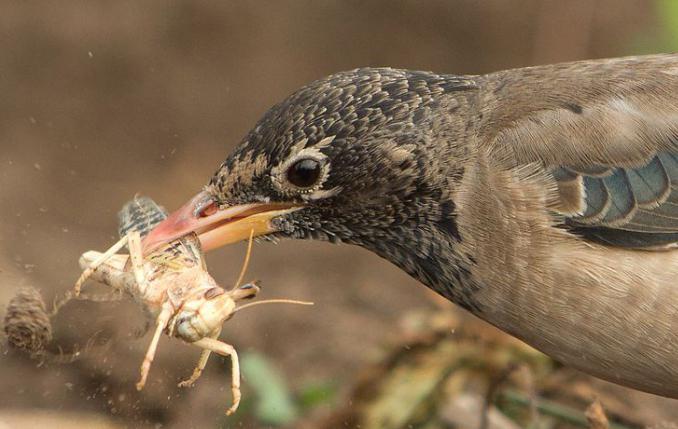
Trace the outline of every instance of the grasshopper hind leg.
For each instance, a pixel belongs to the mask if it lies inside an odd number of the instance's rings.
[[[94,272],[100,265],[104,263],[114,255],[127,244],[128,240],[128,236],[124,236],[116,243],[104,253],[97,259],[92,262],[89,267],[84,270],[76,282],[73,291],[73,295],[78,296],[82,288],[82,286],[85,282]]]

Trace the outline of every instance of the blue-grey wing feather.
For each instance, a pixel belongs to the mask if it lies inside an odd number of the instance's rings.
[[[678,232],[678,155],[668,152],[660,152],[642,165],[636,167],[584,166],[562,166],[553,170],[553,175],[557,182],[571,181],[581,177],[583,199],[584,203],[582,212],[569,215],[567,221],[568,226],[586,237],[610,244],[634,247],[652,247],[675,243]]]

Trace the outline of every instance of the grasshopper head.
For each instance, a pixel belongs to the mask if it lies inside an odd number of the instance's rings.
[[[202,287],[196,289],[194,293],[185,299],[175,317],[174,330],[176,336],[188,342],[193,342],[213,335],[220,330],[224,322],[232,316],[236,307],[234,297],[228,292],[216,284],[212,277],[205,272],[200,282]]]
[[[228,292],[214,283],[211,287],[185,302],[176,316],[175,328],[176,336],[189,342],[193,342],[212,335],[218,331],[224,323],[234,314],[237,301],[254,298],[260,289],[256,282],[252,282],[240,286]]]

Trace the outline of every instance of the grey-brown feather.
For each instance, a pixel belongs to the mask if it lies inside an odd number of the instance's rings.
[[[458,221],[462,239],[460,247],[474,256],[476,263],[470,273],[480,287],[474,296],[482,308],[478,315],[560,360],[588,372],[619,383],[663,395],[678,397],[678,289],[674,283],[678,275],[677,251],[640,251],[672,248],[678,238],[678,225],[673,218],[678,126],[678,54],[561,64],[501,72],[478,78],[482,88],[478,107],[482,116],[477,123],[476,158],[470,163],[455,200],[458,204]]]
[[[565,191],[560,193],[558,202],[568,224],[585,237],[602,240],[610,244],[645,248],[674,244],[678,227],[678,194],[673,188],[678,186],[678,89],[678,54],[571,63],[522,69],[492,74],[484,78],[488,88],[483,97],[487,102],[482,109],[488,113],[479,128],[480,143],[507,165],[519,165],[536,162],[549,171]],[[581,177],[579,192],[572,192],[572,175]],[[624,240],[626,231],[635,232],[633,241]],[[583,201],[583,205],[576,205],[572,199]]]

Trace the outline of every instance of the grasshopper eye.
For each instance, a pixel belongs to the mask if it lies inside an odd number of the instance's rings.
[[[225,292],[222,288],[218,287],[214,287],[209,289],[204,293],[204,298],[208,300],[210,300],[225,293]]]

